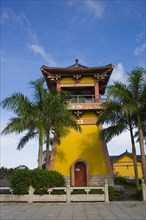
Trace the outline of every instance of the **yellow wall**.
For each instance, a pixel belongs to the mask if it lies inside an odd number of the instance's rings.
[[[75,80],[73,78],[69,77],[67,78],[62,78],[60,81],[61,84],[66,83],[72,83],[77,85],[78,84],[79,87],[80,83],[86,83],[93,83],[94,81],[95,80],[90,77],[85,77],[81,78],[79,83],[75,83]]]
[[[81,119],[96,119],[97,117],[97,115],[93,112],[87,112],[83,114]]]
[[[114,163],[113,164],[113,169],[115,174],[117,173],[122,176],[126,176],[133,177],[135,176],[134,171],[133,159],[130,156],[126,155]],[[141,162],[137,162],[138,171],[138,175],[140,179],[142,176]]]
[[[55,161],[55,170],[61,173],[66,176],[70,176],[70,168],[72,163],[78,159],[81,159],[86,161],[89,165],[89,171],[90,175],[102,175],[107,174],[107,171],[105,163],[105,159],[103,154],[102,147],[97,134],[98,134],[98,129],[96,125],[82,125],[82,133],[78,133],[72,129],[70,134],[66,137],[61,140],[61,145],[58,146],[57,149]]]

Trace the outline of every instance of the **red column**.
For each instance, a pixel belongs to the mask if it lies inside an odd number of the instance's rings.
[[[97,80],[94,85],[95,85],[95,100],[99,100],[100,96],[99,91],[99,84]]]
[[[56,87],[59,92],[61,88],[60,83],[61,82],[57,82],[57,86]]]

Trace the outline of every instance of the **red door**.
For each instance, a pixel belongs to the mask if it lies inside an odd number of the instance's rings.
[[[86,166],[84,162],[77,162],[75,165],[75,186],[87,186],[87,177],[86,170]]]

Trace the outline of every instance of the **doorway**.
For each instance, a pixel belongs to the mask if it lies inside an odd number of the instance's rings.
[[[75,165],[74,167],[75,171],[74,169],[75,177],[75,186],[87,186],[87,173],[86,164],[83,162],[82,161],[78,161]]]

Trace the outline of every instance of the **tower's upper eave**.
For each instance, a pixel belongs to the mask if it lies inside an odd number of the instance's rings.
[[[76,82],[76,79],[78,83],[80,81],[78,80],[84,77],[88,77],[93,78],[95,82],[98,81],[99,83],[100,94],[104,94],[105,90],[111,74],[114,68],[115,67],[111,64],[110,64],[103,66],[87,67],[82,65],[78,63],[78,60],[76,60],[75,64],[72,65],[68,67],[50,67],[43,65],[41,68],[41,70],[44,76],[48,86],[50,88],[56,87],[56,83],[62,79],[63,78],[73,78]]]
[[[63,74],[68,75],[66,74],[70,75],[79,73],[80,74],[85,75],[89,74],[89,75],[96,73],[101,73],[107,70],[112,71],[114,68],[115,67],[111,64],[109,64],[105,66],[88,67],[87,67],[80,65],[76,66],[72,65],[73,66],[63,68],[59,67],[49,67],[44,65],[41,67],[41,71],[43,72],[47,72],[51,74]]]

